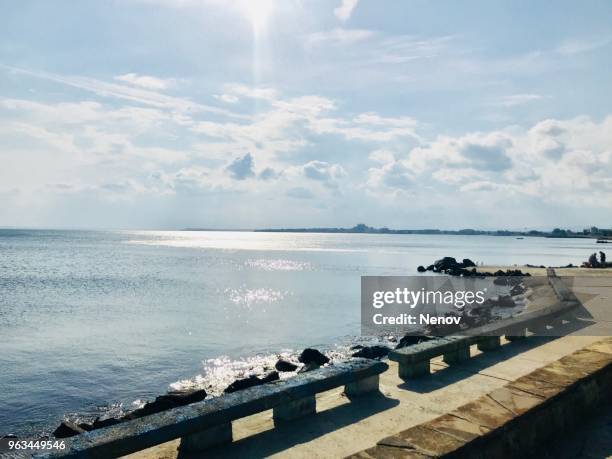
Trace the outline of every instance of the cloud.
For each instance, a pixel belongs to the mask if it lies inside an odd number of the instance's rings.
[[[129,73],[127,74],[121,75],[114,77],[115,80],[124,82],[147,89],[154,90],[162,90],[170,88],[176,84],[176,79],[163,79],[151,76],[143,75],[139,75],[135,73]]]
[[[262,180],[271,180],[277,178],[280,174],[275,170],[272,168],[268,167],[264,169],[258,174],[258,177]]]
[[[100,96],[121,99],[154,107],[183,112],[208,112],[226,116],[242,118],[244,116],[227,111],[227,110],[194,102],[186,98],[175,97],[166,95],[159,92],[130,85],[124,85],[81,76],[66,76],[47,72],[33,71],[1,65],[0,66],[17,73],[58,83],[94,93]]]
[[[254,165],[254,161],[252,156],[249,152],[240,158],[237,158],[228,165],[226,169],[234,179],[239,180],[244,180],[255,175],[253,169]]]
[[[599,48],[607,46],[612,42],[612,37],[602,37],[604,38],[586,39],[575,39],[566,41],[556,48],[556,52],[562,55],[573,55],[593,51]]]
[[[225,94],[214,95],[214,97],[226,103],[232,104],[236,103],[240,100],[238,96],[231,94],[227,94],[223,93]]]
[[[511,197],[524,205],[535,202],[555,205],[600,208],[612,208],[612,115],[597,122],[585,116],[567,120],[544,120],[527,129],[514,126],[495,131],[470,133],[455,137],[441,136],[429,144],[416,147],[405,153],[385,151],[372,153],[369,159],[378,165],[368,170],[367,192],[377,195],[395,195],[406,192],[423,193],[424,198],[433,200],[450,194],[454,196],[469,195],[471,200],[481,195],[489,204],[506,201]]]
[[[368,169],[368,175],[367,185],[370,190],[384,191],[387,190],[407,190],[415,186],[415,175],[410,171],[405,162],[399,161],[392,160],[378,167]]]
[[[322,161],[314,160],[303,165],[303,173],[306,178],[322,182],[327,186],[333,188],[337,187],[337,182],[347,175],[343,167],[338,164],[332,164]]]
[[[349,20],[353,12],[357,5],[359,0],[341,0],[341,4],[334,9],[334,14],[340,21],[345,22]]]
[[[264,87],[253,87],[241,84],[232,83],[234,84],[224,84],[224,92],[221,94],[214,95],[214,97],[227,103],[236,103],[242,98],[259,99],[261,100],[272,101],[277,98],[277,94],[276,89]]]
[[[487,136],[476,136],[464,138],[458,142],[458,146],[460,154],[466,161],[468,166],[477,169],[481,169],[495,171],[505,170],[511,167],[512,163],[507,153],[508,148],[512,145],[511,140],[502,135],[491,134]]]
[[[527,104],[527,103],[543,99],[544,96],[537,94],[532,94],[526,93],[524,94],[517,94],[505,96],[502,99],[502,105],[506,107],[512,107]]]
[[[355,29],[337,28],[327,31],[314,32],[306,36],[305,45],[306,49],[310,49],[321,46],[342,46],[349,45],[369,39],[375,35],[373,31],[365,29]]]

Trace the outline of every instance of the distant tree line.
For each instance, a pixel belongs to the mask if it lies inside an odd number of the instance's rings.
[[[503,236],[518,236],[568,238],[575,238],[612,237],[612,229],[601,229],[596,227],[592,227],[579,231],[573,231],[569,229],[564,229],[556,228],[551,231],[540,231],[536,230],[524,231],[496,230],[483,230],[469,229],[451,230],[429,229],[392,229],[385,227],[379,228],[371,227],[365,224],[361,223],[351,228],[332,227],[308,228],[291,228],[259,229],[254,231],[261,232],[282,232],[305,233],[361,233],[384,234],[429,234],[452,235],[480,235]]]

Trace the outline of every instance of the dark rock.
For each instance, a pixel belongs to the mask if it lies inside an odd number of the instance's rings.
[[[273,371],[269,373],[262,378],[261,379],[262,383],[266,383],[275,381],[279,380],[280,377],[278,372],[277,371]]]
[[[434,271],[442,272],[447,270],[447,269],[459,267],[457,262],[455,258],[451,257],[442,257],[444,258],[438,260],[434,262]]]
[[[364,347],[363,345],[357,344],[358,345],[354,345],[350,347],[350,350],[356,350],[363,349]]]
[[[95,419],[92,425],[92,429],[97,429],[106,427],[118,424],[122,422],[120,419],[114,418],[109,418],[103,419],[97,418]]]
[[[90,431],[94,429],[94,427],[92,424],[86,423],[79,423],[78,426],[84,430],[86,431]]]
[[[426,268],[424,266],[420,265],[417,268],[417,270],[419,273],[426,272]]]
[[[398,349],[412,345],[417,344],[421,342],[427,341],[433,339],[430,336],[420,335],[407,334],[401,338],[399,342],[394,349]]]
[[[434,265],[429,265],[426,270],[429,271],[433,271],[434,269]]]
[[[303,350],[298,359],[302,363],[307,364],[312,362],[316,363],[320,366],[329,363],[329,358],[327,357],[319,351],[311,348],[308,348]]]
[[[271,382],[279,379],[279,374],[275,370],[262,378],[252,375],[246,378],[236,380],[225,389],[223,393],[232,393],[241,390]]]
[[[225,387],[224,393],[231,393],[248,388],[263,384],[261,381],[256,375],[252,375],[248,377],[241,379],[237,379],[226,388]]]
[[[320,368],[320,366],[318,363],[314,362],[309,362],[299,369],[298,373],[302,373],[312,371]]]
[[[462,261],[462,264],[464,268],[472,267],[476,267],[477,266],[473,261],[468,258],[464,258]]]
[[[54,429],[53,436],[56,438],[67,438],[86,432],[86,430],[80,427],[76,424],[70,421],[63,421],[58,428]]]
[[[196,402],[203,400],[207,394],[203,388],[199,390],[180,392],[170,392],[164,395],[156,397],[155,401],[146,403],[144,407],[136,410],[124,417],[124,419],[133,419],[152,414],[161,412],[166,410]]]
[[[352,357],[360,357],[370,359],[378,359],[387,356],[390,350],[387,346],[374,345],[376,346],[365,347],[356,352],[352,354]]]
[[[525,288],[520,284],[515,284],[510,291],[510,295],[513,296],[520,295],[524,293],[525,292]]]
[[[298,366],[286,360],[280,359],[276,362],[275,367],[275,369],[281,372],[291,372],[295,371],[298,367]]]

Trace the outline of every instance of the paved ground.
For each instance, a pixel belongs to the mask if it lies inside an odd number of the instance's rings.
[[[450,368],[439,359],[432,361],[432,375],[406,384],[397,377],[397,365],[389,361],[390,369],[381,376],[381,394],[350,402],[343,395],[340,388],[317,396],[317,415],[304,418],[282,428],[273,428],[271,411],[259,414],[233,422],[235,443],[211,450],[205,457],[251,458],[266,457],[317,458],[340,457],[371,447],[381,438],[434,418],[458,407],[515,379],[577,350],[605,336],[612,336],[612,322],[608,321],[612,307],[612,270],[581,272],[579,278],[567,278],[567,282],[585,307],[580,315],[591,321],[582,322],[585,327],[561,338],[531,337],[526,340],[507,343],[498,351],[484,354],[472,349],[472,359]],[[177,458],[177,441],[129,456],[133,458]],[[581,433],[576,433],[575,441],[585,446]],[[575,275],[571,270],[564,270],[558,274]],[[589,440],[585,451],[597,442]],[[603,427],[610,419],[604,417]]]

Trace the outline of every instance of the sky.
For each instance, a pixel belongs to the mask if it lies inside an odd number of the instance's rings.
[[[493,229],[612,227],[612,2],[539,1],[327,0],[198,0],[20,1],[0,0],[0,226],[19,227],[174,229],[187,227],[234,228],[352,226],[358,223],[396,228]]]

